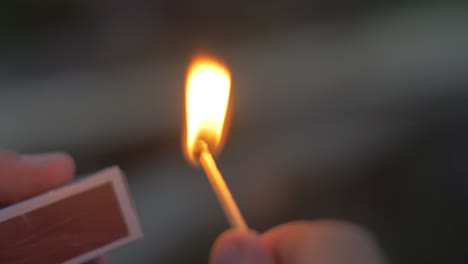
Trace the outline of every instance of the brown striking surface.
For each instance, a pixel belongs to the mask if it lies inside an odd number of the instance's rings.
[[[112,242],[120,238],[126,237],[129,233],[111,183],[102,185],[56,202],[41,208],[13,218],[0,223],[0,263],[19,264],[35,263],[36,264],[45,263],[49,264],[60,263]]]

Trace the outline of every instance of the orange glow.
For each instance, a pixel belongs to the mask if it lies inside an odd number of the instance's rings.
[[[185,113],[186,119],[186,126],[184,147],[186,156],[189,161],[194,164],[200,164],[196,155],[198,151],[198,142],[203,141],[208,145],[209,151],[213,154],[219,153],[222,147],[224,132],[224,126],[230,91],[231,78],[228,69],[220,63],[214,60],[206,58],[198,58],[189,67],[186,84],[185,99],[186,109]]]

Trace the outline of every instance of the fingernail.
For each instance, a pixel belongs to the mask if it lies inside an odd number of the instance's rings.
[[[217,244],[212,256],[211,264],[272,264],[273,262],[272,256],[258,235],[252,232],[244,232],[230,231],[230,233],[226,233]]]
[[[65,160],[69,160],[71,159],[69,155],[65,153],[58,152],[54,152],[52,153],[31,154],[29,155],[22,155],[21,158],[25,163],[32,164],[32,165],[61,161]]]

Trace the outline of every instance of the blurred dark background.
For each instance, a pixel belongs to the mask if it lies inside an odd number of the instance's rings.
[[[144,239],[113,252],[112,263],[206,263],[211,243],[228,225],[203,173],[188,166],[181,153],[181,138],[184,80],[188,60],[198,51],[208,51],[226,62],[231,69],[233,81],[232,94],[233,120],[230,134],[219,164],[250,226],[261,231],[290,220],[301,219],[340,218],[364,225],[374,233],[393,263],[468,263],[468,7],[463,1],[314,1],[296,0],[250,1],[178,0],[86,1],[4,1],[0,6],[0,144],[2,148],[25,152],[66,150],[76,158],[78,174],[83,175],[117,163],[127,175],[145,233]]]

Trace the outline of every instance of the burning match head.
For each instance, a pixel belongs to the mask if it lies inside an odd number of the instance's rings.
[[[226,114],[228,106],[231,80],[228,69],[222,64],[213,59],[202,57],[194,60],[190,66],[188,72],[186,84],[185,99],[185,134],[183,146],[186,158],[192,165],[199,165],[199,156],[202,148],[214,155],[219,154],[222,148],[226,132],[225,125]]]

